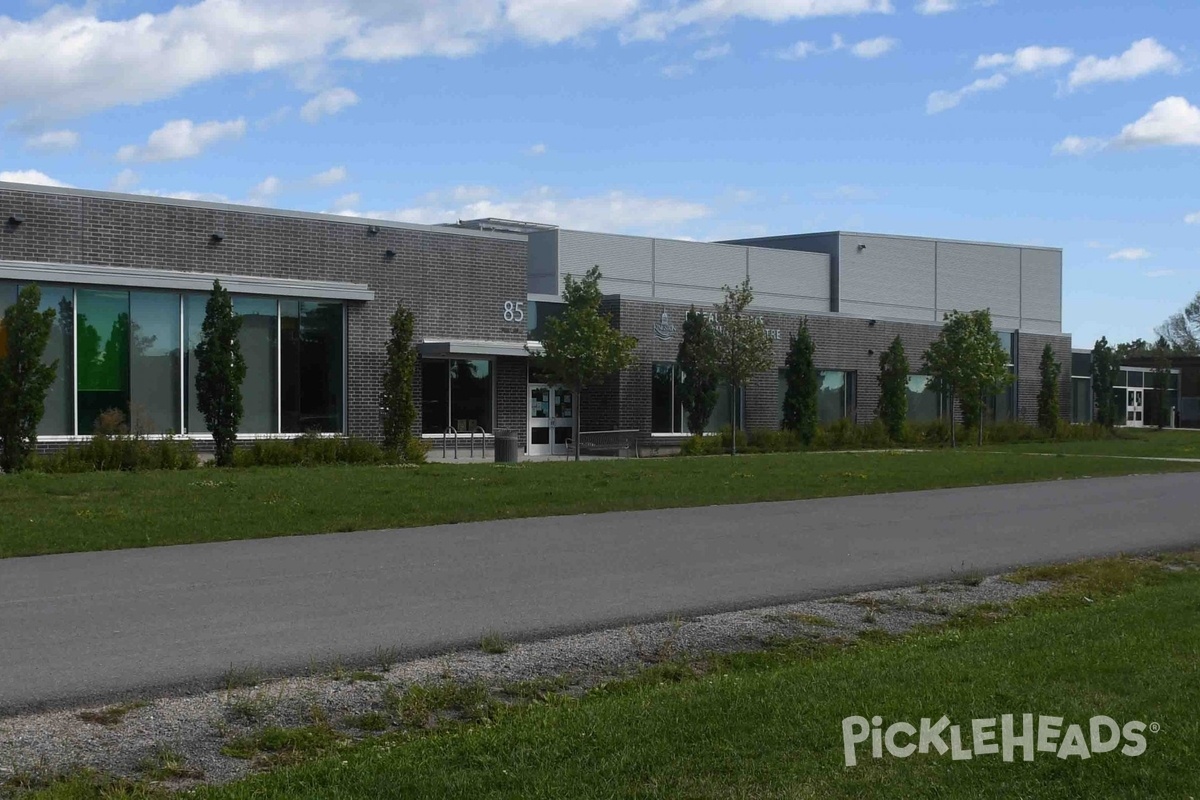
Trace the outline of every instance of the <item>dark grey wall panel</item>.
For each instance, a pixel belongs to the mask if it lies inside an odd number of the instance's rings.
[[[655,241],[655,283],[704,287],[717,287],[740,284],[747,276],[747,249],[743,247],[661,239]]]
[[[749,260],[749,278],[757,296],[763,305],[804,310],[829,311],[830,279],[829,281],[830,260],[829,255],[761,248],[748,248]],[[777,299],[768,301],[768,294]]]
[[[558,275],[558,252],[559,230],[531,232],[528,237],[528,291],[532,294],[557,294],[559,290]]]

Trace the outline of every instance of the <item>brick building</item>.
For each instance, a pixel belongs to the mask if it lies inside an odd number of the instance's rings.
[[[90,435],[100,412],[116,407],[144,435],[173,434],[209,438],[195,404],[195,349],[207,294],[215,277],[234,294],[248,366],[244,438],[288,436],[311,430],[379,439],[381,431],[378,403],[389,317],[399,302],[415,313],[419,360],[415,390],[420,434],[436,438],[513,430],[531,454],[562,451],[575,413],[582,412],[583,430],[637,430],[642,440],[670,447],[689,434],[674,393],[680,376],[674,365],[683,315],[690,306],[708,310],[722,298],[721,287],[749,277],[757,295],[754,308],[776,339],[777,367],[782,368],[789,333],[805,318],[815,341],[823,422],[845,417],[863,424],[875,416],[878,355],[899,334],[916,372],[944,312],[989,307],[1012,360],[1015,386],[992,405],[995,418],[1034,420],[1038,357],[1048,341],[1064,364],[1070,362],[1070,337],[1061,332],[1061,250],[849,233],[814,234],[722,243],[702,243],[591,233],[492,219],[433,226],[93,191],[0,184],[0,309],[11,303],[22,283],[38,283],[45,307],[59,312],[46,358],[59,362],[39,434],[40,445],[51,447]],[[562,276],[582,274],[594,264],[602,268],[606,307],[622,330],[638,338],[637,364],[585,394],[580,409],[569,392],[545,383],[530,368],[527,345],[535,349],[541,324],[559,308]],[[778,427],[782,394],[778,369],[754,378],[733,413],[746,429]],[[909,384],[913,419],[933,419],[944,409],[916,373]],[[721,402],[709,428],[730,424],[729,402]],[[1064,369],[1062,408],[1070,409],[1070,373]]]

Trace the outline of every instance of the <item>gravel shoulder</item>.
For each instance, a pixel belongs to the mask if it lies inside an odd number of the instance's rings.
[[[224,690],[103,707],[26,714],[0,719],[0,789],[33,776],[59,775],[82,769],[137,779],[154,778],[148,765],[161,764],[166,756],[177,767],[159,783],[170,788],[230,782],[268,765],[261,759],[233,757],[222,752],[231,742],[273,726],[293,729],[320,720],[348,740],[368,736],[355,723],[416,686],[465,685],[482,686],[495,698],[509,703],[523,691],[549,691],[576,696],[599,684],[629,676],[649,667],[711,654],[760,650],[787,638],[852,639],[873,631],[899,635],[921,625],[938,625],[957,612],[988,605],[1001,605],[1049,591],[1052,582],[1011,582],[1003,576],[965,576],[959,580],[637,625],[509,645],[498,637],[485,648],[504,652],[461,651],[435,657],[398,661],[390,653],[380,652],[373,667],[261,682],[251,665],[229,672]]]

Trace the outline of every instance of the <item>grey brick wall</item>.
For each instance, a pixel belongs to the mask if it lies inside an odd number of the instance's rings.
[[[19,212],[26,221],[18,227],[0,226],[0,259],[7,260],[161,269],[190,272],[365,283],[376,293],[374,302],[348,302],[348,376],[347,427],[349,434],[377,440],[381,435],[377,399],[383,369],[389,317],[400,302],[416,316],[416,338],[458,338],[525,342],[525,324],[503,322],[502,302],[526,300],[526,241],[516,237],[482,236],[462,231],[380,226],[377,234],[369,233],[370,222],[352,219],[336,220],[164,202],[133,197],[119,199],[0,188],[0,220]],[[497,364],[497,423],[511,422],[516,365]],[[519,409],[522,431],[525,410],[523,366]],[[220,243],[211,242],[211,233],[220,230],[226,235]],[[384,255],[389,248],[397,254],[392,259]]]
[[[863,425],[875,419],[880,392],[877,379],[879,354],[898,336],[902,339],[913,374],[920,373],[922,355],[938,333],[938,326],[882,320],[870,325],[870,319],[829,315],[810,315],[806,318],[815,346],[815,365],[820,369],[850,370],[857,372],[857,403],[854,420]],[[621,374],[619,387],[621,427],[638,428],[648,440],[651,427],[651,376],[654,361],[674,361],[678,349],[682,319],[689,306],[620,298],[622,330],[638,338],[638,363]],[[787,357],[788,335],[796,330],[803,316],[777,313],[762,314],[768,327],[780,330],[783,336],[774,346],[775,369],[755,377],[746,391],[745,414],[748,429],[778,427],[778,373]],[[1037,367],[1043,345],[1050,340],[1061,363],[1069,364],[1070,337],[1022,334],[1018,342],[1018,413],[1021,420],[1036,423]],[[665,341],[655,336],[654,327],[664,309],[677,329],[674,337]],[[1062,418],[1069,418],[1069,376],[1064,373],[1060,381]],[[653,437],[662,443],[663,437]]]
[[[1056,359],[1061,367],[1059,385],[1059,403],[1060,417],[1070,422],[1070,403],[1071,340],[1069,336],[1022,333],[1018,334],[1018,409],[1020,421],[1037,424],[1037,398],[1040,388],[1040,362],[1043,350],[1047,342],[1051,345]]]

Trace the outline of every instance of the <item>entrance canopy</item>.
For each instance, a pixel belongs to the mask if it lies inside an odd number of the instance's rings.
[[[488,340],[442,339],[425,339],[417,347],[418,353],[424,357],[477,356],[495,356],[528,357],[531,353],[540,355],[542,348],[539,342],[520,342]]]

